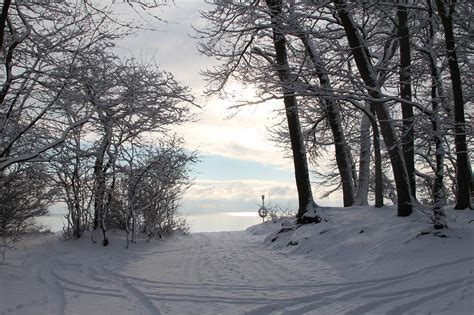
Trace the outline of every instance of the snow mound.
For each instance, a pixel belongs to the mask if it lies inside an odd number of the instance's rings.
[[[253,234],[266,236],[263,243],[268,247],[282,251],[286,254],[301,255],[327,262],[351,273],[351,277],[359,275],[363,277],[369,269],[372,276],[386,276],[387,272],[397,274],[409,267],[414,265],[422,266],[439,261],[450,261],[454,259],[470,257],[474,259],[474,223],[469,223],[474,217],[474,211],[446,210],[448,219],[448,229],[435,231],[428,217],[419,213],[415,213],[407,219],[396,216],[396,210],[392,207],[386,207],[378,209],[367,207],[353,207],[351,208],[325,208],[322,212],[323,221],[318,224],[299,225],[278,222],[267,222],[247,229]]]
[[[317,224],[297,225],[283,225],[279,222],[267,223],[247,230],[260,235],[266,248],[303,263],[293,266],[301,272],[308,267],[307,263],[319,266],[320,272],[350,280],[347,284],[358,288],[358,293],[343,295],[337,308],[319,308],[317,313],[348,314],[474,314],[474,211],[446,209],[448,225],[448,229],[434,231],[429,217],[417,212],[406,218],[397,217],[394,207],[386,207],[379,209],[364,207],[328,208],[319,211],[323,221]],[[315,273],[306,273],[309,278],[315,277]]]
[[[261,224],[259,224],[249,227],[246,231],[254,235],[268,235],[274,233],[278,231],[283,227],[288,226],[292,226],[294,223],[291,219],[287,218],[280,218],[276,219],[273,219],[269,221],[266,221]]]

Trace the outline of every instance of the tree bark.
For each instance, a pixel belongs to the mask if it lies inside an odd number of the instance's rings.
[[[443,181],[444,177],[444,151],[442,141],[441,130],[440,125],[438,105],[437,81],[436,79],[437,75],[436,65],[431,63],[432,78],[431,99],[433,113],[431,117],[433,131],[435,144],[435,155],[436,163],[435,178],[433,186],[433,218],[434,226],[437,230],[446,226],[442,221],[442,217],[445,217],[443,209],[445,198]]]
[[[433,209],[432,220],[435,229],[440,229],[446,227],[447,225],[444,219],[445,215],[443,208],[445,204],[445,194],[443,181],[444,179],[444,150],[439,109],[440,109],[439,102],[442,102],[443,96],[443,91],[437,64],[437,55],[434,49],[433,45],[436,34],[433,19],[433,10],[431,4],[432,0],[427,0],[429,19],[429,37],[428,46],[426,50],[427,57],[431,72],[431,95],[432,113],[430,117],[432,125],[433,135],[435,146],[435,178],[432,189],[433,189]]]
[[[443,24],[448,61],[450,71],[454,104],[455,136],[456,158],[456,180],[457,192],[455,209],[465,209],[471,207],[470,198],[471,173],[469,172],[470,168],[466,138],[466,132],[464,108],[464,102],[462,90],[462,81],[457,57],[452,16],[455,9],[456,0],[447,1],[443,0],[436,0],[439,15]]]
[[[3,43],[4,39],[5,29],[8,13],[9,8],[11,4],[11,0],[4,0],[3,3],[2,10],[0,16],[0,51],[3,47]]]
[[[346,4],[344,0],[333,0],[339,17],[344,28],[354,58],[361,76],[367,88],[368,94],[373,101],[371,101],[380,125],[382,135],[390,156],[398,197],[398,216],[407,216],[411,214],[413,203],[409,179],[406,168],[403,154],[394,128],[392,119],[383,101],[379,101],[382,95],[379,84],[369,57],[366,45],[361,37],[356,24],[347,10]]]
[[[111,122],[108,114],[99,109],[98,111],[99,117],[104,128],[104,135],[100,145],[96,153],[96,159],[94,167],[95,184],[94,191],[94,231],[100,228],[103,235],[103,245],[108,246],[108,240],[106,235],[105,216],[107,208],[106,199],[106,173],[109,165],[105,163],[105,155],[111,144],[112,133],[111,126]]]
[[[292,86],[292,79],[289,67],[286,45],[286,39],[282,29],[282,0],[265,0],[269,9],[269,13],[271,18],[272,36],[276,57],[278,76],[283,90],[285,110],[290,138],[295,170],[295,175],[299,204],[297,215],[298,222],[305,223],[310,221],[319,223],[320,219],[316,214],[316,205],[314,201],[311,188],[305,147],[302,136],[298,110],[298,105],[294,89]]]
[[[379,129],[375,121],[372,124],[373,136],[374,156],[375,188],[374,195],[375,193],[375,202],[374,206],[377,208],[381,208],[384,204],[383,191],[383,183],[382,164],[382,160],[380,138],[380,134]],[[371,112],[375,118],[375,110],[371,103]]]
[[[370,171],[371,149],[370,126],[370,121],[367,113],[363,113],[361,118],[360,127],[360,141],[359,164],[359,176],[355,201],[354,205],[361,206],[368,206],[368,193],[370,178]]]
[[[414,198],[416,197],[415,166],[414,155],[414,116],[413,107],[408,103],[412,101],[411,80],[411,60],[410,37],[408,25],[408,10],[406,6],[407,2],[406,0],[399,0],[398,11],[397,9],[398,19],[398,31],[400,46],[400,98],[408,102],[401,102],[403,123],[402,134],[402,145],[406,167],[410,183],[411,193]]]

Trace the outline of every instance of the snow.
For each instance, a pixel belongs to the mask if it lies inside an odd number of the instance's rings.
[[[109,247],[92,244],[87,237],[74,241],[65,241],[57,234],[39,234],[26,236],[14,251],[8,251],[5,264],[0,265],[0,314],[305,314],[474,314],[474,223],[467,223],[474,218],[474,212],[447,210],[450,228],[435,237],[426,217],[418,213],[406,218],[397,217],[395,208],[388,207],[380,209],[361,207],[348,208],[327,208],[320,212],[325,222],[297,227],[288,219],[253,226],[246,231],[205,233],[196,233],[148,242],[141,240],[125,250],[125,236],[119,232],[111,233]]]

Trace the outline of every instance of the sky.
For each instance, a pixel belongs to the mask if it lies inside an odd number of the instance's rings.
[[[284,106],[281,100],[242,108],[237,112],[230,108],[235,102],[231,99],[208,98],[203,96],[206,82],[199,72],[215,64],[215,60],[206,56],[200,55],[197,49],[197,41],[191,36],[196,35],[192,27],[203,25],[199,12],[206,7],[202,0],[175,0],[171,6],[159,9],[156,13],[167,22],[153,25],[158,31],[139,30],[137,34],[118,43],[117,50],[121,54],[147,60],[154,57],[162,70],[171,72],[179,82],[190,87],[202,109],[194,108],[196,120],[177,128],[176,132],[184,138],[186,149],[199,152],[200,161],[193,170],[194,185],[187,191],[182,202],[182,213],[244,211],[257,211],[261,201],[261,195],[266,195],[266,203],[277,204],[284,208],[296,209],[297,196],[292,165],[292,161],[284,156],[282,149],[269,140],[268,128],[280,120],[274,112]],[[251,96],[253,91],[243,89],[238,82],[233,82],[230,87],[241,94]],[[116,3],[118,7],[126,4]]]

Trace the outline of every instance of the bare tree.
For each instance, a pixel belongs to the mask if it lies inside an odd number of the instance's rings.
[[[0,237],[5,241],[7,238],[14,239],[35,225],[35,218],[47,213],[47,207],[54,201],[55,195],[54,191],[48,185],[48,178],[45,165],[22,164],[9,167],[1,171],[0,182]]]
[[[302,223],[309,222],[320,222],[319,216],[315,215],[317,206],[314,202],[312,194],[307,163],[306,150],[301,132],[301,128],[299,120],[298,107],[295,91],[291,88],[294,79],[289,69],[285,35],[283,32],[282,0],[266,0],[268,7],[271,20],[271,25],[273,34],[272,37],[274,46],[276,63],[276,68],[283,92],[286,116],[287,120],[295,170],[296,183],[298,194],[299,206],[297,214],[298,221]]]
[[[133,59],[122,61],[108,51],[102,51],[98,48],[93,55],[84,56],[73,70],[74,79],[79,87],[76,91],[84,97],[83,101],[90,105],[92,113],[90,120],[97,139],[93,145],[94,149],[94,181],[93,194],[94,220],[93,229],[102,231],[104,245],[108,245],[106,221],[116,184],[116,170],[119,153],[123,146],[140,140],[143,135],[152,132],[165,132],[169,126],[179,124],[188,119],[189,106],[192,102],[192,98],[185,87],[180,86],[169,73],[158,71],[155,64],[139,64]]]
[[[373,100],[372,104],[380,125],[382,134],[390,155],[394,175],[396,184],[398,199],[398,216],[407,216],[411,214],[414,201],[412,197],[408,174],[406,168],[404,158],[393,124],[391,116],[384,103],[380,89],[381,87],[376,76],[368,53],[368,49],[363,40],[357,26],[349,12],[345,1],[334,0],[334,4],[342,25],[344,29],[360,74],[364,81],[367,87],[367,92]]]
[[[66,86],[70,83],[70,71],[79,54],[85,53],[90,46],[99,41],[118,37],[104,26],[103,32],[95,32],[94,16],[84,15],[65,4],[46,6],[37,5],[25,6],[16,5],[10,9],[7,19],[8,26],[4,43],[4,58],[1,58],[3,68],[2,72],[3,86],[0,92],[0,128],[2,135],[0,147],[0,170],[16,163],[38,159],[41,155],[63,142],[69,132],[76,127],[82,124],[87,120],[78,121],[74,124],[65,126],[62,133],[55,138],[48,135],[39,139],[35,128],[59,115],[60,109],[55,107]]]
[[[50,179],[54,182],[54,186],[58,188],[59,200],[65,202],[68,212],[66,217],[68,224],[66,229],[66,233],[70,233],[73,238],[79,238],[83,235],[84,231],[88,230],[91,217],[90,211],[92,203],[92,187],[93,175],[91,170],[93,169],[92,159],[93,155],[92,149],[84,138],[89,134],[91,128],[86,124],[72,130],[64,142],[56,148],[51,154],[48,165],[53,174]],[[71,101],[64,100],[67,104],[68,121],[72,123],[91,115],[86,111],[91,110],[88,106],[83,104],[78,106]],[[62,128],[62,123],[57,126],[50,126],[50,128]]]
[[[406,101],[401,103],[402,109],[403,128],[402,131],[402,145],[407,173],[410,182],[411,194],[414,198],[416,196],[414,148],[414,114],[413,107],[410,103],[412,100],[411,77],[412,68],[411,59],[411,50],[409,29],[408,20],[409,11],[407,7],[408,3],[406,0],[399,0],[397,10],[398,22],[398,32],[400,44],[400,98]]]
[[[343,200],[344,206],[353,206],[355,196],[354,191],[354,182],[352,174],[352,167],[349,147],[345,139],[340,111],[336,102],[331,81],[326,66],[310,36],[310,32],[302,28],[299,23],[298,16],[295,11],[295,4],[293,0],[291,3],[290,14],[285,20],[289,25],[285,30],[288,29],[288,33],[293,34],[300,39],[313,65],[320,84],[320,98],[328,121],[332,131],[336,156],[337,165],[341,179],[343,194]]]
[[[431,85],[429,88],[429,92],[432,109],[430,117],[432,132],[432,138],[430,142],[434,142],[435,146],[434,152],[435,158],[435,163],[429,163],[430,169],[434,174],[434,180],[429,176],[424,176],[428,181],[428,190],[432,191],[433,207],[433,213],[432,217],[435,229],[444,228],[446,224],[443,219],[445,216],[443,209],[446,202],[446,194],[444,184],[444,180],[445,166],[444,168],[445,155],[443,135],[446,128],[442,124],[442,116],[443,108],[449,108],[446,104],[446,98],[440,74],[441,74],[438,64],[438,55],[435,42],[438,25],[433,11],[432,0],[427,0],[426,5],[427,9],[426,26],[428,36],[423,36],[421,46],[417,48],[422,54],[428,65]],[[423,157],[424,161],[429,160],[429,157],[418,152],[417,154]]]
[[[182,140],[175,138],[163,140],[159,145],[132,146],[123,150],[121,159],[123,163],[119,171],[125,178],[120,182],[123,186],[122,203],[127,209],[125,216],[125,226],[127,233],[127,242],[134,242],[135,236],[138,229],[143,232],[150,238],[172,233],[181,224],[176,212],[182,195],[190,187],[189,166],[197,160],[194,153],[188,154],[181,148]]]
[[[9,7],[11,6],[11,0],[4,0],[3,3],[1,12],[0,17],[0,49],[4,48],[3,47],[3,43],[5,30],[7,19]]]
[[[66,109],[60,101],[67,86],[71,83],[71,66],[76,62],[78,54],[88,54],[90,47],[101,41],[106,41],[117,36],[104,23],[102,32],[95,32],[96,28],[93,22],[98,22],[96,16],[86,15],[67,4],[49,5],[12,3],[4,2],[2,17],[2,41],[0,60],[1,64],[0,75],[2,82],[0,93],[0,180],[6,187],[11,183],[23,183],[25,189],[10,190],[3,195],[18,205],[14,207],[4,199],[0,205],[7,216],[11,216],[31,218],[45,213],[46,206],[54,197],[43,193],[50,190],[45,182],[46,178],[33,171],[35,169],[44,171],[44,162],[50,157],[48,153],[65,141],[71,131],[85,123],[89,117],[84,117],[73,121],[64,119]],[[34,178],[29,183],[25,177],[25,173]]]

